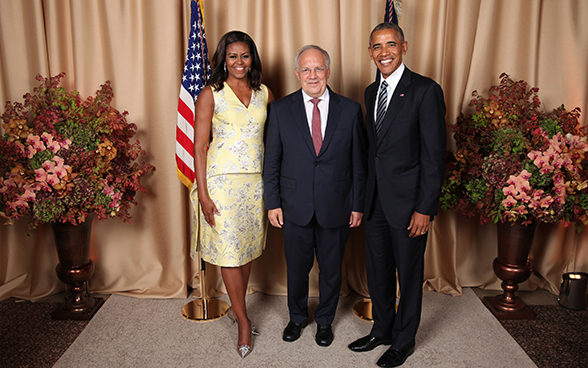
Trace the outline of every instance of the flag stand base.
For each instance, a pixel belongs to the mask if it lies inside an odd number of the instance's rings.
[[[357,303],[354,307],[354,314],[359,318],[365,321],[373,322],[372,311],[372,303],[370,299],[364,299],[364,300]]]
[[[205,261],[201,259],[200,289],[202,294],[202,298],[194,300],[186,304],[182,309],[182,313],[183,317],[191,321],[204,322],[216,320],[224,316],[229,309],[229,304],[221,300],[208,297],[207,287],[206,266]]]
[[[218,299],[197,299],[186,304],[182,309],[182,313],[183,317],[189,320],[199,322],[204,322],[216,320],[222,317],[227,313],[229,306],[226,302]]]

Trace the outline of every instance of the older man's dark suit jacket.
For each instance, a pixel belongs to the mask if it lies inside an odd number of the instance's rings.
[[[366,149],[365,129],[363,125],[361,105],[345,97],[335,93],[329,89],[330,100],[327,124],[322,146],[318,156],[315,152],[304,106],[302,91],[297,91],[272,103],[268,123],[264,169],[264,191],[265,205],[267,209],[282,208],[284,219],[301,226],[307,225],[314,215],[321,226],[327,228],[343,226],[349,223],[351,211],[363,213],[366,176]]]
[[[350,230],[349,223],[352,211],[363,213],[365,190],[367,145],[360,104],[335,93],[329,89],[330,98],[327,122],[322,146],[317,156],[313,144],[301,90],[272,103],[268,123],[264,169],[264,197],[267,210],[281,208],[284,216],[283,234],[288,276],[288,305],[290,313],[290,320],[296,323],[304,323],[308,318],[308,275],[316,253],[320,269],[319,282],[320,304],[315,308],[314,319],[318,324],[331,325],[337,306],[342,276],[341,270],[345,244]],[[309,234],[316,236],[313,241]],[[304,239],[302,245],[298,239]]]
[[[445,104],[441,87],[432,80],[412,72],[406,67],[391,98],[379,136],[375,137],[374,110],[379,83],[375,82],[366,88],[365,95],[367,129],[369,145],[365,216],[366,222],[366,264],[368,276],[368,286],[373,303],[372,313],[374,318],[374,324],[370,336],[392,338],[394,348],[403,349],[413,345],[420,320],[424,266],[424,254],[427,234],[411,238],[407,229],[414,211],[432,217],[436,215],[441,187],[444,176],[444,163],[446,143]],[[394,311],[396,291],[396,270],[398,270],[401,297],[398,312]],[[375,207],[381,209],[377,215],[373,212]]]

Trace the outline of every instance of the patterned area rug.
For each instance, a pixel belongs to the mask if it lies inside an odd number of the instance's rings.
[[[531,305],[530,308],[536,312],[536,320],[510,320],[500,321],[504,327],[524,350],[539,368],[548,367],[582,368],[588,367],[588,310],[578,311],[567,309],[558,305]]]
[[[37,368],[52,367],[87,325],[89,321],[53,321],[50,314],[62,304],[45,302],[35,303],[24,301],[17,302],[11,301],[2,301],[0,305],[0,367],[18,368],[23,367],[33,367]]]

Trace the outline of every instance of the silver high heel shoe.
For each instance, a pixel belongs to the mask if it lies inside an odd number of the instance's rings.
[[[237,346],[237,351],[241,358],[245,358],[246,356],[250,354],[253,348],[253,341],[250,346],[246,344],[240,345]],[[232,312],[232,308],[230,307],[227,313],[227,315],[232,322],[232,324],[238,323],[238,322]],[[253,336],[259,336],[260,334],[253,325],[250,334],[251,341]]]
[[[247,344],[239,345],[237,348],[238,354],[243,358],[250,354],[253,348],[253,336],[257,336],[261,335],[259,333],[254,326],[252,326],[251,333],[251,345],[245,345]]]

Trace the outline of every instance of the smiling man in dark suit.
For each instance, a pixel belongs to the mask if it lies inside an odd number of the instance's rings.
[[[320,346],[329,346],[334,338],[331,326],[338,303],[342,276],[342,263],[346,242],[351,228],[359,226],[363,216],[367,148],[360,104],[331,91],[326,84],[330,75],[330,59],[328,53],[318,46],[310,45],[303,47],[295,57],[295,72],[302,89],[272,103],[268,123],[264,169],[264,196],[269,219],[272,225],[282,229],[287,267],[288,306],[290,320],[283,333],[283,340],[290,342],[297,340],[309,320],[308,305],[309,273],[313,266],[315,254],[319,265],[319,303],[314,312],[314,319],[317,324],[316,343]]]
[[[430,223],[437,212],[439,197],[444,174],[444,162],[446,143],[445,106],[442,89],[437,83],[406,68],[401,59],[409,49],[401,28],[392,23],[382,23],[374,28],[370,36],[369,54],[381,74],[381,78],[367,87],[365,93],[366,117],[369,146],[365,215],[366,219],[366,267],[374,324],[370,334],[350,344],[349,349],[359,352],[368,351],[380,345],[392,345],[376,363],[383,367],[395,367],[403,364],[414,351],[416,333],[420,322],[424,266],[424,255]],[[400,290],[400,301],[395,313],[396,289],[396,271]]]

